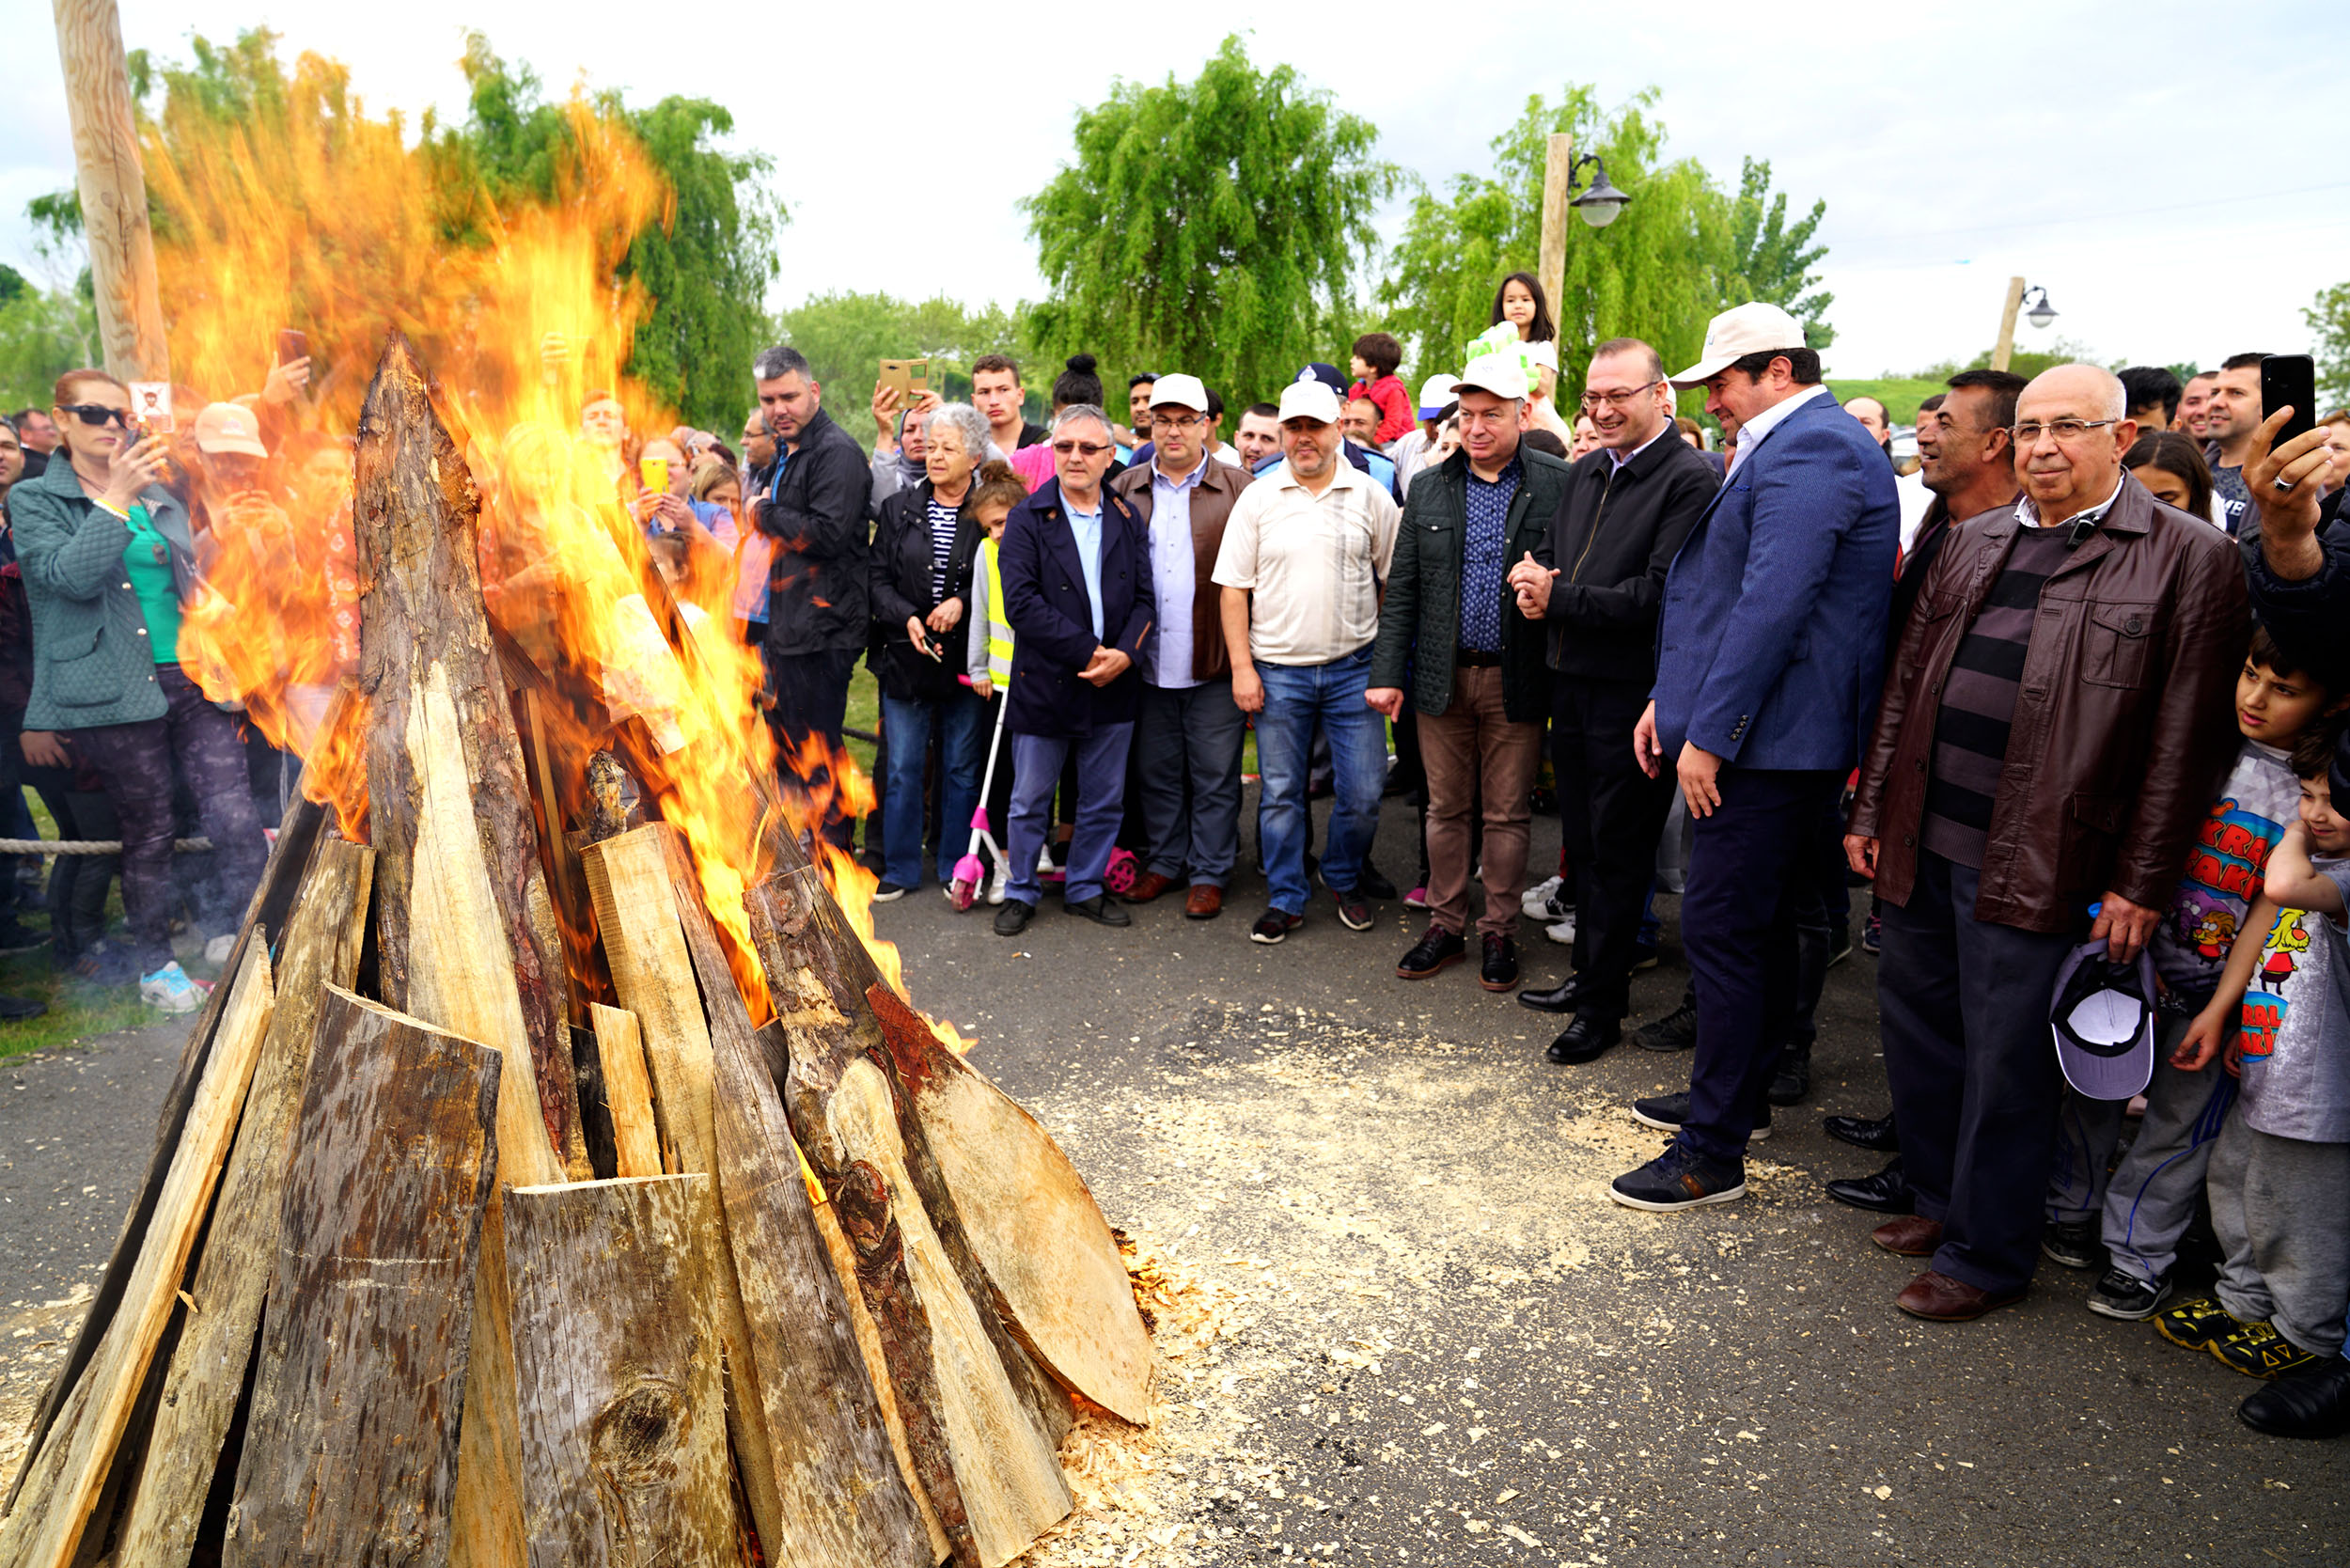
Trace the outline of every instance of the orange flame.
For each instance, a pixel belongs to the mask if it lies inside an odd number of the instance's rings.
[[[157,264],[180,377],[211,399],[262,392],[282,329],[306,335],[311,382],[297,399],[260,402],[265,438],[293,444],[279,484],[239,493],[206,474],[212,523],[198,552],[207,585],[180,634],[184,659],[209,697],[238,700],[272,742],[307,756],[306,792],[335,807],[348,834],[365,833],[364,714],[354,701],[333,734],[321,734],[334,689],[356,669],[359,609],[350,513],[350,434],[386,326],[406,331],[438,381],[438,409],[472,466],[482,499],[479,549],[490,619],[509,641],[508,671],[533,694],[526,721],[551,853],[585,805],[586,760],[600,748],[618,752],[647,792],[646,812],[679,825],[754,1014],[766,1007],[741,893],[757,873],[776,748],[756,707],[763,671],[731,617],[735,564],[724,542],[704,531],[668,572],[657,571],[630,501],[639,484],[622,433],[587,419],[589,397],[615,400],[629,431],[666,435],[675,418],[625,373],[630,345],[650,302],[615,271],[636,233],[673,217],[674,195],[631,132],[574,94],[553,201],[500,210],[484,192],[450,192],[431,147],[404,147],[398,122],[368,120],[337,65],[303,55],[283,103],[232,125],[172,106],[144,139],[149,186],[160,209]],[[845,810],[868,808],[871,792],[850,760],[816,743],[791,767],[822,784],[800,797],[814,821],[837,793]],[[826,879],[895,987],[904,988],[896,949],[871,934],[872,877],[843,855],[826,855]],[[453,242],[444,230],[462,221],[482,232],[480,243]]]

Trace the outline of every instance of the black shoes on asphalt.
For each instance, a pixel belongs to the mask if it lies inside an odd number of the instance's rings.
[[[1400,961],[1395,971],[1400,978],[1418,980],[1431,978],[1451,964],[1463,961],[1466,950],[1463,937],[1432,922],[1421,938]]]
[[[2272,1436],[2322,1439],[2350,1435],[2350,1361],[2337,1355],[2280,1374],[2241,1403],[2238,1418],[2254,1430]]]
[[[1520,966],[1514,943],[1507,938],[1488,933],[1481,937],[1480,985],[1489,992],[1505,993],[1514,988],[1520,980]]]
[[[1832,1180],[1825,1184],[1826,1195],[1836,1201],[1867,1211],[1904,1216],[1915,1212],[1914,1197],[1906,1181],[1902,1160],[1898,1155],[1881,1170],[1871,1176]]]
[[[1697,1012],[1693,995],[1685,991],[1681,1005],[1672,1011],[1642,1026],[1632,1033],[1633,1043],[1641,1048],[1663,1053],[1693,1049],[1697,1037]]]
[[[1653,1128],[1677,1134],[1688,1118],[1693,1095],[1684,1091],[1676,1094],[1636,1100],[1632,1105],[1631,1113],[1635,1120]],[[1771,1123],[1766,1106],[1763,1117],[1748,1134],[1749,1143],[1766,1140],[1770,1137]]]
[[[1831,1137],[1854,1147],[1875,1152],[1899,1153],[1901,1146],[1893,1117],[1889,1115],[1881,1119],[1868,1119],[1840,1115],[1825,1116],[1823,1122],[1824,1131]]]
[[[2139,1321],[2152,1317],[2172,1294],[2173,1283],[2169,1273],[2154,1280],[2144,1280],[2118,1266],[2108,1267],[2088,1299],[2087,1306],[2094,1313],[2121,1321]]]
[[[1745,1196],[1743,1163],[1709,1160],[1676,1137],[1655,1160],[1611,1182],[1610,1198],[1620,1204],[1646,1212],[1668,1213],[1732,1200]]]
[[[2044,1230],[2042,1247],[2044,1255],[2065,1267],[2080,1270],[2098,1268],[2107,1259],[2101,1237],[2102,1219],[2092,1217],[2077,1220],[2049,1222]]]
[[[1132,918],[1125,909],[1104,895],[1097,895],[1092,898],[1064,903],[1064,913],[1113,928],[1131,927]],[[1013,937],[1023,933],[1034,918],[1038,906],[1016,899],[1007,899],[994,918],[993,929],[999,936]]]
[[[1622,1040],[1622,1020],[1579,1012],[1565,1029],[1554,1041],[1545,1053],[1548,1061],[1563,1065],[1577,1065],[1595,1060]]]

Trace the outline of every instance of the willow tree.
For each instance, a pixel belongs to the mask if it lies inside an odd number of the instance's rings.
[[[1307,88],[1292,67],[1257,71],[1238,37],[1228,37],[1192,82],[1146,86],[1119,81],[1106,101],[1077,115],[1073,160],[1024,206],[1050,294],[1029,319],[1035,345],[1054,358],[1082,350],[1097,355],[1106,377],[1145,369],[1197,373],[1234,408],[1273,394],[1308,360],[1345,360],[1335,335],[1365,259],[1375,251],[1371,209],[1395,188],[1396,171],[1371,156],[1377,132],[1367,120],[1334,109],[1326,93]]]
[[[1808,243],[1821,209],[1791,229],[1768,197],[1768,165],[1749,165],[1734,201],[1694,159],[1665,160],[1666,129],[1651,116],[1653,89],[1611,113],[1602,109],[1591,87],[1570,86],[1556,102],[1535,95],[1514,124],[1492,141],[1492,173],[1457,175],[1446,194],[1422,192],[1414,202],[1379,296],[1391,330],[1412,349],[1416,373],[1454,368],[1461,343],[1490,324],[1495,292],[1507,273],[1537,269],[1548,135],[1572,133],[1577,154],[1598,152],[1611,182],[1633,196],[1609,227],[1598,230],[1569,222],[1562,300],[1552,302],[1559,334],[1560,380],[1568,397],[1580,384],[1594,342],[1621,335],[1653,342],[1669,364],[1694,360],[1712,313],[1747,298],[1778,298],[1788,276],[1809,281],[1804,269],[1822,253]],[[1770,292],[1749,283],[1745,271],[1768,278]]]

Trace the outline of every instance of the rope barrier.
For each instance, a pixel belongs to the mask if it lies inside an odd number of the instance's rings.
[[[120,840],[66,840],[6,839],[0,840],[0,855],[34,854],[46,856],[64,855],[118,855],[123,850]],[[175,840],[175,852],[186,854],[209,852],[213,846],[208,838],[191,838]]]

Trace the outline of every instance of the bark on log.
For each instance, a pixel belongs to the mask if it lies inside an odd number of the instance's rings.
[[[680,920],[662,837],[669,829],[650,824],[587,846],[581,856],[606,956],[621,1005],[635,1014],[642,1032],[665,1170],[718,1176],[713,1095],[713,1060],[709,1029]],[[734,1263],[724,1206],[717,1216],[723,1250],[718,1275],[721,1290],[721,1324],[728,1367],[728,1418],[755,1525],[764,1544],[781,1539],[782,1515],[767,1414],[753,1374],[750,1331]],[[599,771],[607,782],[617,776],[618,762]]]
[[[283,1201],[277,1261],[224,1556],[225,1568],[298,1563],[437,1568],[450,1554],[461,1399],[478,1326],[473,1301],[485,1215],[495,1169],[500,1053],[331,987],[321,1006]]]
[[[478,498],[462,455],[434,413],[428,384],[404,337],[392,333],[363,407],[357,447],[354,523],[363,610],[361,688],[371,703],[368,760],[371,837],[378,853],[378,930],[383,994],[387,1004],[508,1054],[518,1071],[502,1074],[500,1148],[516,1184],[560,1180],[551,1161],[574,1128],[562,951],[538,850],[526,771],[481,597],[477,551]],[[519,1111],[541,1121],[547,1162],[525,1156]]]
[[[713,1179],[704,1175],[657,1177],[514,1190],[506,1196],[508,1260],[522,1402],[525,1508],[534,1568],[733,1568],[738,1540],[727,1445],[715,1272],[718,1261]]]
[[[0,1499],[0,1517],[13,1510],[24,1481],[38,1461],[57,1416],[110,1325],[140,1254],[163,1184],[170,1169],[231,988],[216,986],[191,1032],[161,1111],[155,1150],[125,1221],[123,1231],[94,1293],[91,1306],[29,1426],[27,1447],[6,1499]],[[299,797],[289,806],[223,974],[239,974],[257,930],[261,947],[269,947],[268,932],[281,931],[306,866],[324,827],[328,812],[321,806]],[[350,693],[339,693],[323,733],[329,732]]]
[[[1153,1352],[1121,1255],[1088,1185],[1056,1141],[1026,1111],[942,1042],[895,993],[877,983],[867,991],[896,1069],[1007,1323],[1034,1357],[1063,1385],[1134,1424],[1148,1424]]]
[[[117,1568],[179,1568],[187,1563],[245,1377],[278,1249],[280,1212],[293,1126],[326,986],[351,987],[359,964],[371,884],[373,851],[335,838],[321,840],[278,950],[277,1001],[189,1294],[195,1305],[172,1356],[143,1473],[116,1556]]]
[[[879,1330],[919,1477],[948,1533],[958,1562],[993,1568],[1019,1555],[1073,1504],[1055,1451],[1067,1424],[1067,1403],[1000,1323],[970,1244],[901,1088],[866,992],[881,982],[812,869],[761,883],[746,898],[752,931],[781,1022],[791,1038],[790,1121],[827,1188],[855,1252],[857,1279]]]
[[[828,1259],[780,1100],[681,844],[663,828],[678,886],[677,912],[703,994],[713,1040],[720,1186],[751,1336],[757,1384],[767,1405],[784,1534],[769,1554],[778,1561],[925,1568],[933,1563],[929,1529],[889,1442],[839,1280]],[[945,1524],[954,1509],[933,1492],[930,1499]]]
[[[663,1174],[662,1155],[652,1105],[641,1030],[634,1012],[591,1003],[589,1012],[603,1071],[606,1105],[612,1127],[619,1178],[656,1177]]]
[[[270,1020],[273,999],[267,951],[247,944],[214,1041],[142,1245],[113,1320],[74,1388],[29,1476],[30,1486],[0,1532],[0,1563],[8,1568],[70,1568],[146,1385],[158,1345],[180,1307],[178,1294],[229,1149]]]

